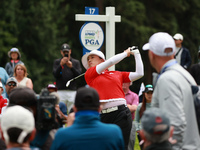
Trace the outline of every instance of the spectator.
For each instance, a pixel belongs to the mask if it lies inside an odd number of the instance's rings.
[[[180,65],[186,69],[190,69],[189,68],[191,64],[191,58],[190,53],[188,49],[182,46],[183,38],[183,37],[180,33],[176,33],[173,37],[175,41],[176,46],[175,53],[175,58]]]
[[[158,107],[162,109],[166,113],[170,120],[171,124],[174,128],[173,139],[177,140],[177,144],[173,144],[173,150],[179,149],[190,150],[200,150],[200,137],[198,131],[196,116],[194,107],[193,96],[191,89],[191,84],[196,85],[196,83],[192,76],[184,68],[180,66],[174,58],[175,47],[175,43],[172,37],[167,33],[159,32],[154,34],[150,37],[149,42],[143,46],[143,50],[148,50],[149,59],[151,64],[159,74],[155,87],[152,98],[152,107]]]
[[[193,77],[198,85],[200,85],[200,49],[198,52],[198,63],[194,64],[191,66],[189,71],[190,73]]]
[[[156,108],[153,108],[146,110],[143,115],[141,121],[142,127],[142,131],[141,129],[140,134],[142,138],[144,141],[144,150],[172,150],[171,143],[167,140],[172,136],[173,132],[173,127],[170,127],[170,121],[168,117],[165,112],[164,112],[160,109]]]
[[[38,115],[37,114],[37,101],[35,92],[31,89],[27,87],[17,87],[13,89],[10,94],[9,105],[9,106],[18,105],[31,109],[34,115],[35,121],[37,124],[37,119],[36,119]],[[31,141],[30,146],[31,144],[31,148],[39,148],[43,150],[49,150],[54,137],[55,131],[53,130],[37,130],[36,135],[33,141]]]
[[[0,67],[0,80],[3,86],[3,91],[2,95],[5,99],[6,97],[6,92],[5,87],[7,80],[9,77],[6,71],[3,67]]]
[[[126,102],[128,107],[131,112],[132,116],[132,126],[129,140],[128,149],[129,150],[134,150],[135,140],[135,132],[136,132],[134,119],[135,117],[135,112],[137,108],[137,106],[139,103],[139,98],[137,94],[131,91],[129,87],[132,85],[132,82],[125,82],[127,83],[123,83],[122,87],[125,94],[125,96]]]
[[[52,92],[48,95],[54,95],[56,97],[56,101],[55,108],[57,112],[57,116],[58,114],[59,118],[55,118],[60,120],[56,120],[59,122],[59,127],[65,127],[65,125],[67,121],[67,115],[66,115],[61,111],[60,106],[60,100],[59,96],[57,92]],[[65,110],[64,112],[66,113]]]
[[[13,77],[12,77],[8,78],[8,79],[5,86],[6,88],[6,98],[9,99],[9,95],[12,89],[16,87],[17,87],[17,82],[15,78]]]
[[[141,125],[140,121],[145,110],[147,110],[151,107],[151,103],[153,91],[153,86],[149,84],[145,86],[145,90],[144,90],[142,95],[143,95],[142,103],[139,103],[139,104],[136,111],[135,121],[137,136],[140,143],[141,141],[142,140],[140,135]],[[140,145],[141,149],[143,149],[143,145],[141,142]]]
[[[18,83],[18,86],[25,86],[29,88],[33,89],[33,84],[31,79],[27,77],[28,73],[27,72],[26,66],[22,64],[17,64],[14,69],[14,76]]]
[[[7,99],[4,99],[2,95],[3,91],[3,86],[1,82],[0,83],[0,116],[3,114],[8,104],[8,103]]]
[[[50,93],[53,92],[57,92],[57,87],[53,84],[48,84],[47,88]]]
[[[12,77],[14,73],[14,69],[17,64],[25,64],[20,60],[21,56],[21,55],[18,49],[19,48],[12,48],[8,53],[8,57],[10,58],[10,62],[7,62],[5,66],[5,70],[6,70],[10,78],[11,77]]]
[[[67,116],[67,107],[65,103],[60,101],[60,98],[58,94],[59,103],[59,107],[62,113]],[[57,87],[53,84],[48,84],[47,88],[50,93],[55,92],[57,93]]]
[[[30,143],[34,138],[36,130],[35,129],[35,123],[33,115],[30,111],[20,106],[13,106],[8,108],[7,108],[6,112],[2,115],[1,122],[1,131],[2,129],[4,139],[7,146],[7,150],[23,150],[28,149],[30,150]]]
[[[67,88],[66,85],[67,81],[81,74],[82,69],[80,64],[79,60],[72,58],[71,55],[72,51],[69,45],[65,43],[61,46],[60,54],[61,52],[62,58],[58,59],[55,60],[53,66],[53,74],[56,79],[56,86],[58,90],[59,91],[57,91],[60,97],[60,100],[65,103],[66,103],[68,108],[66,109],[70,110],[72,106],[73,105],[77,87],[76,85],[76,81],[71,82],[69,86]]]
[[[131,52],[129,48],[123,52],[112,57],[105,61],[105,57],[103,53],[97,50],[93,50],[89,53],[85,54],[82,58],[82,64],[87,70],[85,74],[85,80],[89,86],[94,88],[98,91],[100,98],[100,103],[102,104],[101,121],[105,123],[112,123],[116,124],[120,127],[122,131],[125,144],[125,149],[129,148],[128,147],[129,138],[132,125],[132,118],[131,113],[126,104],[125,95],[122,88],[122,83],[135,81],[143,76],[143,63],[138,49]],[[130,56],[131,54],[134,55],[136,63],[136,71],[134,72],[109,71],[108,68],[116,64],[125,58]]]
[[[75,113],[75,118],[74,123],[70,122],[68,123],[73,125],[70,126],[70,127],[59,129],[56,134],[52,145],[51,150],[67,150],[65,149],[74,150],[107,150],[105,149],[112,150],[123,150],[124,148],[124,144],[121,130],[120,129],[117,125],[111,124],[107,124],[100,122],[99,113],[101,110],[99,100],[99,96],[97,92],[97,91],[92,88],[89,88],[83,87],[79,89],[78,88],[77,93],[75,99],[75,104],[73,108]],[[72,115],[73,113],[69,114]]]

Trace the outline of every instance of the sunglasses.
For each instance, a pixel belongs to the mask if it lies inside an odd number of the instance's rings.
[[[8,86],[16,86],[16,83],[8,83]]]

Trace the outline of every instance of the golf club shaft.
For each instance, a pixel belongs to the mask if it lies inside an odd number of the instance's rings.
[[[72,81],[84,75],[86,73],[82,73],[84,74],[81,74],[78,76],[70,80],[71,81]]]
[[[84,75],[85,73],[82,74],[70,80],[66,83],[66,87],[68,87],[71,81],[72,81]]]

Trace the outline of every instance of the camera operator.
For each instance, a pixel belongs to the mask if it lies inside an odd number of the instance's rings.
[[[39,112],[38,110],[40,110],[44,105],[37,105],[43,100],[39,99],[37,100],[35,92],[31,89],[26,87],[17,87],[13,89],[10,94],[10,102],[8,107],[11,106],[16,105],[20,105],[24,107],[29,108],[31,109],[34,115],[35,120],[36,124],[36,128],[37,130],[36,135],[34,139],[30,144],[31,148],[39,148],[43,150],[49,150],[51,146],[52,142],[54,138],[55,133],[59,127],[52,124],[52,122],[51,121],[48,125],[49,127],[44,129],[40,128],[38,128],[38,124],[42,125],[45,124],[38,121],[40,121],[40,117],[44,116],[46,114],[42,114],[42,111]],[[55,106],[56,102],[56,98],[54,103],[53,104],[50,100],[50,105],[54,106],[52,108],[52,109],[55,113],[56,111]],[[49,104],[45,102],[46,106],[49,106]],[[41,106],[41,108],[38,108],[38,106]],[[41,95],[38,97],[41,98]],[[53,117],[55,120],[56,121],[55,117]],[[50,128],[50,127],[54,127],[55,128]]]
[[[64,43],[61,47],[60,54],[61,52],[62,58],[58,59],[55,60],[53,66],[53,74],[56,80],[56,88],[57,86],[59,96],[61,101],[67,104],[67,109],[69,110],[72,108],[74,101],[77,88],[76,83],[76,81],[71,82],[71,84],[67,88],[66,85],[67,81],[68,81],[71,79],[76,77],[81,74],[82,69],[80,63],[80,61],[71,57],[72,50],[68,44]]]

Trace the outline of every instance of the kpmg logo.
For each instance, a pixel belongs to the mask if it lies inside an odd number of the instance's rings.
[[[80,40],[82,44],[86,49],[90,50],[99,49],[102,45],[104,41],[104,36],[102,28],[97,23],[89,22],[91,23],[87,23],[83,25],[80,31]]]

